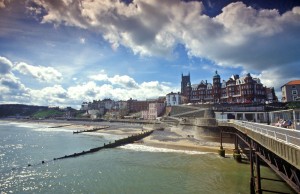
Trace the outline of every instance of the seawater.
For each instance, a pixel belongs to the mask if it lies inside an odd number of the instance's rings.
[[[73,135],[72,130],[61,128],[49,128],[45,125],[18,123],[0,122],[0,189],[1,193],[110,193],[160,193],[164,194],[169,193],[187,194],[192,193],[233,193],[249,193],[249,187],[250,169],[248,164],[239,164],[231,158],[222,158],[214,153],[209,153],[155,148],[137,144],[128,145],[113,149],[108,149],[78,157],[54,161],[54,158],[100,146],[117,138],[117,135],[109,136],[83,134]],[[293,192],[286,184],[278,182],[263,181],[263,187],[268,189],[291,193]],[[262,177],[277,178],[275,174],[266,167],[262,167]],[[40,163],[45,160],[45,164]]]

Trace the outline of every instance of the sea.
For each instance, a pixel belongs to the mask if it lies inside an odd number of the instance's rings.
[[[193,194],[216,194],[220,193],[245,194],[249,193],[250,168],[249,164],[236,162],[232,157],[223,158],[214,153],[187,151],[151,147],[140,144],[132,144],[116,148],[102,150],[98,152],[77,157],[58,160],[52,159],[97,147],[123,137],[118,135],[96,135],[92,133],[73,134],[71,129],[63,128],[49,128],[46,123],[36,124],[0,121],[0,188],[1,194],[12,193],[52,193],[127,194]],[[262,188],[289,193],[294,193],[285,183],[263,180]],[[268,167],[262,167],[261,176],[275,179],[279,179]]]

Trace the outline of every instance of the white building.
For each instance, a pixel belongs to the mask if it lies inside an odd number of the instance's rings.
[[[166,106],[175,106],[181,104],[182,104],[183,96],[178,92],[179,93],[174,93],[172,92],[166,95]]]
[[[116,109],[118,110],[123,109],[127,109],[128,108],[127,105],[127,101],[117,101],[115,104]]]
[[[81,106],[81,110],[88,110],[88,103],[87,102],[83,102]]]
[[[287,102],[298,101],[300,96],[300,80],[294,80],[287,83],[281,87],[282,93],[282,102]]]
[[[106,99],[102,100],[102,103],[104,103],[104,106],[106,110],[111,110],[115,103],[113,100],[109,99]]]

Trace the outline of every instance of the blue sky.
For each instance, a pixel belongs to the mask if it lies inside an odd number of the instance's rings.
[[[225,1],[136,0],[123,2],[115,0],[92,1],[88,0],[77,1],[71,0],[0,0],[0,103],[21,103],[41,105],[54,105],[78,107],[82,102],[108,98],[116,100],[125,100],[132,98],[141,100],[163,96],[170,92],[180,91],[181,74],[190,74],[193,85],[203,80],[211,81],[216,69],[225,81],[233,74],[244,74],[250,72],[252,76],[260,78],[263,84],[269,87],[274,87],[280,99],[280,86],[294,79],[300,79],[300,3],[296,1]]]

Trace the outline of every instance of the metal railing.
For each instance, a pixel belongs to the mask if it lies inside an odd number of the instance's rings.
[[[277,140],[298,148],[300,148],[300,132],[299,130],[283,128],[282,127],[278,127],[265,124],[250,122],[238,120],[218,120],[218,122],[230,122],[242,127],[244,127],[250,130],[261,134],[266,136]]]
[[[279,141],[282,141],[287,144],[295,146],[300,148],[300,131],[295,130],[291,129],[284,128],[273,126],[268,125],[264,124],[256,123],[251,122],[234,120],[233,122],[237,125],[241,126],[256,132],[275,139]]]

